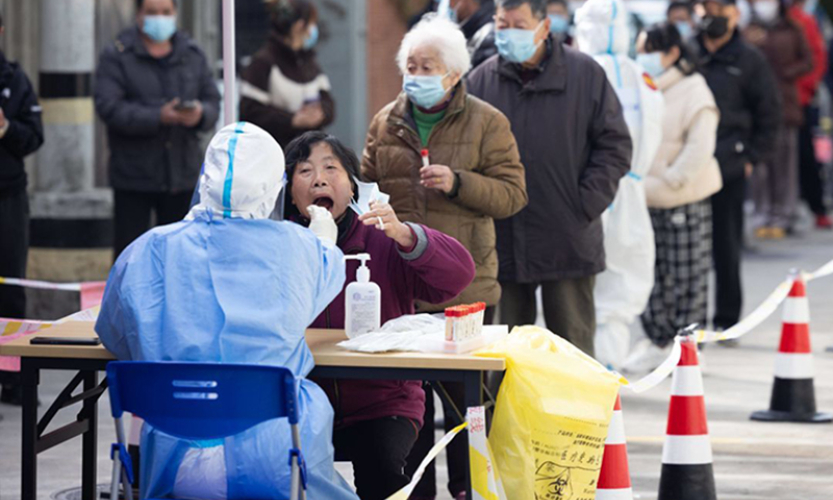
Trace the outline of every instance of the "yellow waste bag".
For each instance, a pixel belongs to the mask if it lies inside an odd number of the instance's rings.
[[[508,499],[551,500],[594,500],[608,426],[621,379],[562,338],[543,328],[526,326],[515,328],[508,337],[478,352],[477,356],[506,358],[507,370],[498,394],[489,443]]]

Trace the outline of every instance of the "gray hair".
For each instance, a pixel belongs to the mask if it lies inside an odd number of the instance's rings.
[[[466,40],[458,25],[446,18],[434,15],[424,18],[407,33],[403,39],[396,57],[397,66],[404,75],[407,71],[407,60],[412,50],[418,47],[429,45],[437,49],[443,62],[449,71],[463,75],[471,69],[471,62]]]

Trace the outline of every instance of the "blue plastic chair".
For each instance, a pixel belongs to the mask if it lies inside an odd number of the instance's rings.
[[[291,429],[293,448],[288,451],[291,468],[291,483],[290,500],[304,500],[306,496],[306,473],[300,440],[297,386],[292,372],[286,368],[271,366],[210,363],[156,362],[136,362],[125,361],[108,363],[107,370],[112,415],[115,420],[117,443],[112,444],[111,457],[114,461],[110,498],[117,499],[120,478],[124,482],[127,499],[132,500],[133,471],[126,444],[122,415],[126,411],[141,417],[156,429],[178,438],[192,440],[206,440],[219,439],[238,434],[262,422],[287,416]]]

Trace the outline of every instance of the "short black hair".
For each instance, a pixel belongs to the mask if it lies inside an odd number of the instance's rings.
[[[310,157],[312,148],[316,145],[323,142],[328,144],[347,172],[356,198],[358,201],[358,188],[354,179],[361,180],[360,163],[356,153],[333,135],[319,131],[308,131],[291,141],[285,149],[285,166],[287,181],[286,190],[285,219],[298,214],[298,210],[292,203],[291,195],[293,175],[298,163],[305,161]]]
[[[292,27],[299,20],[303,21],[305,25],[316,22],[318,18],[318,12],[316,6],[308,0],[273,0],[267,6],[273,29],[279,34],[283,36],[289,35]]]
[[[689,16],[692,16],[694,12],[693,6],[690,2],[682,0],[674,0],[668,5],[666,12],[667,14],[674,10],[681,9],[685,9]]]
[[[692,74],[698,70],[697,66],[696,59],[688,45],[683,39],[679,31],[673,23],[663,22],[651,26],[646,32],[646,37],[644,47],[645,52],[667,52],[674,47],[678,47],[680,51],[680,56],[674,64],[681,72],[687,76]]]
[[[544,19],[547,14],[547,0],[497,0],[496,7],[510,10],[518,8],[525,4],[529,5],[532,12],[533,16],[539,19]]]

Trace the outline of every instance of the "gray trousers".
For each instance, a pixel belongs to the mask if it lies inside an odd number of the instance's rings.
[[[781,126],[777,132],[775,147],[771,161],[759,164],[755,167],[752,178],[752,192],[757,222],[764,226],[787,229],[791,226],[798,199],[798,131],[795,127]]]
[[[596,315],[593,291],[595,283],[595,275],[583,278],[559,280],[527,284],[501,282],[502,292],[499,310],[499,323],[509,325],[510,331],[514,326],[535,324],[537,314],[536,289],[541,286],[545,322],[548,329],[569,341],[590,356],[594,356],[594,337],[596,329]]]

